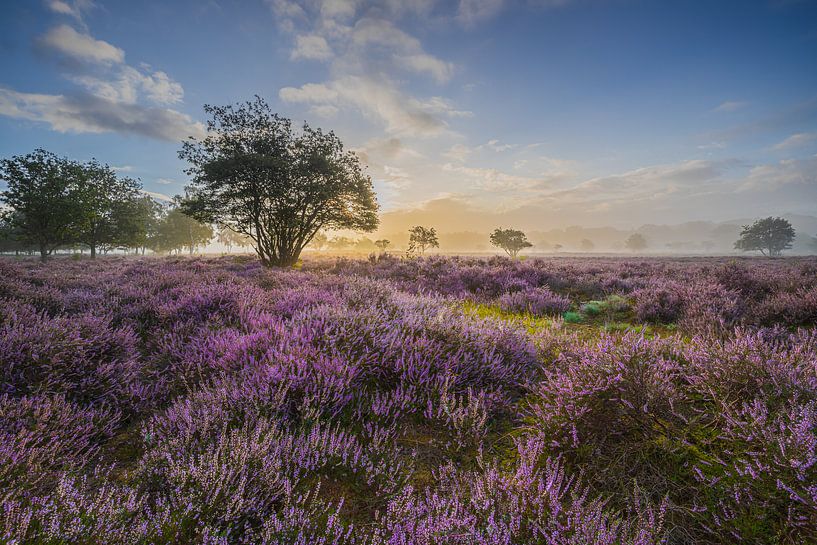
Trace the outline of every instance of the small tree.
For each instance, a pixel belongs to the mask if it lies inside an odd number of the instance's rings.
[[[348,249],[354,246],[355,242],[354,240],[344,236],[338,236],[333,238],[327,242],[329,248],[338,251]]]
[[[207,125],[208,135],[201,141],[192,139],[184,144],[178,156],[192,164],[186,172],[194,178],[182,210],[200,221],[230,228],[249,237],[262,263],[267,266],[290,266],[296,263],[302,250],[321,229],[344,229],[372,231],[378,226],[377,204],[371,179],[363,174],[360,162],[353,152],[345,150],[341,141],[334,133],[312,128],[305,123],[300,132],[295,132],[290,121],[273,113],[265,101],[257,96],[254,101],[231,106],[205,106],[205,112],[212,116]]]
[[[647,247],[647,241],[645,237],[639,233],[632,233],[625,241],[625,247],[635,252],[643,250]]]
[[[229,228],[224,227],[219,230],[216,238],[218,242],[226,247],[230,254],[233,246],[237,246],[241,248],[248,246],[250,242],[247,236],[238,233]]]
[[[416,226],[409,230],[410,237],[409,240],[408,253],[413,254],[417,252],[424,254],[427,248],[439,248],[439,244],[435,228],[426,228],[422,226]]]
[[[376,245],[378,249],[385,253],[387,249],[390,244],[390,241],[386,239],[380,239],[375,241],[375,245]]]
[[[8,188],[0,194],[0,201],[15,212],[10,217],[11,224],[21,242],[29,244],[38,250],[42,259],[46,259],[55,249],[71,242],[76,230],[76,220],[82,214],[75,194],[81,169],[77,163],[38,148],[31,154],[0,160],[0,180],[6,182]]]
[[[370,252],[374,251],[377,247],[374,242],[369,238],[364,236],[355,242],[355,249],[362,252]]]
[[[740,237],[734,244],[735,249],[746,251],[759,251],[766,256],[780,256],[783,250],[791,248],[795,235],[795,231],[790,222],[783,218],[775,217],[768,217],[756,221],[750,226],[743,226]]]
[[[594,243],[590,240],[586,238],[580,241],[580,246],[583,251],[592,251],[595,247]]]
[[[159,223],[155,249],[159,251],[170,252],[174,251],[178,252],[186,248],[192,256],[197,247],[210,243],[213,237],[213,230],[210,225],[204,224],[185,214],[178,208],[170,209]]]
[[[327,247],[328,242],[328,238],[326,234],[322,232],[317,232],[310,242],[309,245],[316,250],[320,251]]]
[[[497,228],[490,236],[490,241],[492,245],[501,248],[512,258],[516,258],[520,251],[533,246],[527,239],[525,233],[519,230]]]

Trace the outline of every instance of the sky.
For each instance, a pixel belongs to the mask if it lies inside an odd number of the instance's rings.
[[[817,214],[817,2],[810,0],[462,0],[444,3],[433,0],[193,0],[187,1],[3,0],[0,21],[0,157],[27,153],[39,147],[83,161],[94,157],[143,182],[146,191],[162,200],[182,192],[187,179],[177,153],[183,139],[204,134],[204,104],[232,104],[261,95],[283,116],[335,131],[368,167],[387,226],[417,218],[449,228],[489,230],[498,222],[532,230],[578,225],[632,228],[647,223],[666,224],[788,214]]]

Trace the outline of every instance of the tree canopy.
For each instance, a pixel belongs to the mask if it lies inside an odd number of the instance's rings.
[[[6,208],[5,217],[6,247],[19,251],[37,250],[43,259],[59,248],[88,247],[93,258],[98,249],[108,250],[121,247],[137,248],[146,246],[149,232],[159,213],[158,206],[151,198],[143,194],[141,184],[136,180],[118,177],[112,168],[95,160],[82,163],[38,149],[27,155],[16,156],[0,161],[0,180],[6,181],[7,189],[0,194],[0,202]]]
[[[625,241],[625,247],[633,251],[639,251],[645,249],[647,246],[647,241],[645,237],[639,233],[632,233]]]
[[[735,243],[734,248],[744,251],[758,251],[767,256],[780,256],[783,250],[791,248],[795,235],[795,231],[790,222],[784,218],[776,217],[768,217],[755,221],[751,226],[743,226],[740,237]]]
[[[185,248],[191,255],[199,247],[207,244],[212,240],[214,233],[212,227],[208,224],[201,223],[183,212],[180,208],[172,208],[162,217],[157,226],[157,233],[153,245],[155,250],[161,252],[179,252]]]
[[[17,234],[18,240],[33,246],[44,259],[57,248],[73,241],[76,231],[77,220],[82,214],[76,197],[80,175],[80,164],[39,148],[29,154],[0,160],[0,180],[6,182],[8,188],[0,194],[0,200],[10,210],[6,213],[11,227]]]
[[[124,243],[128,240],[139,240],[143,230],[147,227],[139,220],[146,204],[140,203],[141,185],[131,178],[119,178],[111,167],[93,160],[88,163],[76,166],[78,174],[74,191],[75,207],[78,215],[74,218],[74,233],[72,238],[90,249],[91,257],[95,257],[97,249],[102,246],[107,249]]]
[[[490,236],[490,240],[491,244],[504,250],[511,258],[516,258],[520,250],[534,246],[527,239],[525,233],[519,230],[496,228]]]
[[[211,118],[207,124],[208,135],[202,140],[192,139],[184,144],[178,155],[192,166],[186,171],[193,179],[182,207],[183,211],[202,222],[212,222],[250,237],[261,262],[268,266],[289,266],[297,261],[302,250],[320,229],[345,229],[372,232],[378,225],[377,204],[371,179],[365,175],[355,154],[344,149],[342,142],[333,132],[325,132],[305,124],[299,132],[293,130],[291,121],[274,113],[262,98],[229,106],[204,106]]]
[[[424,254],[426,249],[435,247],[439,249],[439,243],[435,228],[428,228],[421,226],[416,226],[409,230],[410,237],[409,240],[408,253],[411,254],[417,253]]]

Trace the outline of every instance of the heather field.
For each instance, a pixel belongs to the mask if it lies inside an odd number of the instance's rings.
[[[308,259],[299,270],[267,269],[251,258],[0,260],[0,539],[3,543],[170,544],[568,544],[815,543],[817,533],[817,259],[498,259],[435,257],[406,260],[385,256],[368,260]]]

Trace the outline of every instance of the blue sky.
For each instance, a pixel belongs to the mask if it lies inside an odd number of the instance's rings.
[[[0,22],[0,156],[10,156],[41,147],[79,159],[95,157],[140,180],[156,196],[179,194],[185,184],[184,165],[176,157],[180,139],[203,132],[202,104],[229,104],[261,94],[283,115],[336,131],[366,161],[386,216],[410,216],[412,210],[436,210],[448,229],[481,227],[466,224],[475,217],[514,218],[525,228],[548,228],[575,224],[632,227],[640,224],[739,218],[772,214],[817,212],[817,2],[802,0],[725,1],[591,0],[402,0],[296,0],[140,2],[93,0],[5,1]]]

